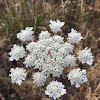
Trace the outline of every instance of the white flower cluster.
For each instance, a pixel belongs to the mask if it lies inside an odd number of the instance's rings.
[[[72,69],[68,75],[67,76],[69,81],[70,79],[71,85],[75,84],[75,87],[78,87],[76,88],[80,87],[81,84],[87,81],[86,72],[86,70],[82,69],[82,70],[79,68],[75,69]]]
[[[8,75],[11,77],[12,81],[12,83],[15,83],[21,85],[23,79],[24,81],[27,75],[26,70],[27,69],[21,68],[16,67],[15,69],[13,68],[10,69],[11,74]]]
[[[64,38],[58,35],[55,35],[53,38],[54,42],[63,43],[64,43]]]
[[[93,58],[95,57],[92,56],[91,49],[87,49],[89,48],[87,46],[86,48],[82,50],[77,53],[78,55],[78,57],[76,58],[78,58],[81,63],[82,61],[82,64],[86,63],[90,65],[94,64],[93,63]]]
[[[61,82],[55,81],[51,81],[53,82],[50,82],[48,86],[46,88],[45,94],[48,95],[50,96],[48,97],[54,97],[52,98],[56,99],[65,94],[66,94],[66,89],[63,88],[65,87]]]
[[[81,36],[81,33],[79,33],[75,30],[72,28],[70,33],[68,33],[68,39],[67,37],[68,42],[73,43],[78,43],[80,41],[82,41],[80,40],[84,38]]]
[[[55,33],[60,32],[61,31],[61,27],[65,24],[65,22],[61,22],[61,21],[57,19],[55,22],[55,20],[51,21],[53,20],[50,20],[49,28],[50,27],[52,32]]]
[[[32,40],[33,36],[32,33],[33,35],[34,31],[32,31],[33,27],[26,27],[26,29],[25,30],[21,30],[21,32],[19,33],[17,33],[17,38],[23,41],[28,41]]]
[[[26,64],[26,67],[30,66],[29,67],[36,65],[34,64],[36,59],[35,56],[34,56],[30,54],[31,55],[29,55],[26,57],[24,62],[22,63]]]
[[[54,77],[58,77],[59,78],[63,73],[64,68],[69,66],[72,67],[77,65],[76,62],[77,58],[82,64],[86,63],[90,65],[94,64],[93,63],[93,59],[94,57],[92,56],[91,49],[86,48],[82,50],[77,53],[78,56],[76,59],[75,55],[72,55],[74,47],[75,46],[70,43],[77,43],[83,39],[80,32],[79,34],[75,29],[74,31],[73,27],[70,33],[68,33],[68,39],[67,37],[68,42],[64,42],[64,37],[58,36],[60,35],[55,35],[51,37],[51,34],[47,31],[41,31],[38,38],[39,38],[39,40],[35,42],[31,42],[30,44],[26,45],[26,50],[30,51],[29,52],[29,53],[25,59],[25,61],[23,62],[26,66],[27,67],[34,67],[34,68],[39,70],[38,72],[34,73],[33,78],[33,83],[35,83],[38,87],[44,85],[47,78],[48,77],[51,75]],[[87,81],[86,72],[86,70],[82,70],[79,68],[75,69],[72,69],[70,72],[67,76],[71,83],[71,85],[75,84],[76,87],[80,87],[81,84]],[[66,89],[64,89],[64,85],[61,82],[53,81],[47,86],[45,93],[47,95],[49,95],[49,97],[53,97],[54,99],[58,98],[66,93]],[[22,82],[23,79],[24,81],[27,75],[26,70],[22,68],[18,68],[18,67],[16,68],[11,68],[9,76],[11,77],[12,81],[12,83],[15,83],[20,85]],[[25,57],[26,53],[22,45],[21,47],[14,44],[13,48],[11,48],[11,52],[8,54],[12,57],[10,57],[10,61],[13,61],[15,58],[16,62],[19,58],[21,58]],[[23,41],[27,41],[32,40],[33,36],[32,35],[34,32],[32,27],[26,27],[26,30],[22,30],[20,31],[22,32],[17,34],[17,38]],[[58,20],[54,21],[50,20],[50,23],[49,27],[50,27],[52,32],[55,33],[59,32],[61,31],[61,27],[66,23],[61,21],[57,19]]]
[[[37,87],[42,86],[43,86],[46,80],[47,76],[42,72],[36,72],[35,74],[34,72],[33,79],[33,83],[36,83]]]
[[[39,40],[41,40],[46,39],[51,37],[49,32],[47,31],[41,31],[41,33],[39,35]]]
[[[70,65],[71,67],[76,65],[75,62],[76,64],[76,59],[75,57],[70,55],[73,51],[74,46],[69,43],[65,42],[64,44],[64,38],[58,35],[51,37],[50,38],[50,33],[46,32],[48,33],[42,31],[39,36],[42,36],[38,38],[41,39],[37,42],[33,42],[26,46],[27,50],[31,51],[30,52],[30,56],[29,54],[25,59],[24,65],[25,63],[27,68],[28,65],[29,67],[34,66],[35,69],[39,69],[41,71],[45,71],[45,72],[47,75],[52,74],[54,78],[55,77],[60,77],[62,74],[62,72],[64,68],[65,67]],[[46,37],[45,39],[41,38],[41,37],[45,35],[46,33]]]
[[[35,49],[33,48],[36,47],[37,43],[36,42],[32,42],[26,46],[26,50],[27,50],[31,52]]]
[[[76,66],[76,59],[74,55],[69,54],[69,55],[66,56],[65,61],[67,61],[67,66],[69,66],[69,64],[72,68],[72,66]]]
[[[16,61],[19,60],[19,58],[21,58],[25,57],[25,53],[26,53],[24,48],[23,47],[22,45],[21,47],[16,45],[15,43],[13,46],[13,48],[11,48],[11,52],[7,53],[12,57],[9,57],[10,62],[11,61],[14,61],[15,58]]]

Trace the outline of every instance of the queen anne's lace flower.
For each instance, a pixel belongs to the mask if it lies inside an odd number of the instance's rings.
[[[13,68],[10,69],[11,74],[8,75],[11,77],[12,83],[15,83],[21,85],[23,79],[24,81],[27,75],[26,70],[27,69],[21,68],[16,67],[15,69]]]
[[[70,64],[71,67],[76,65],[76,59],[74,55],[69,54],[69,55],[66,56],[65,61],[68,67]]]
[[[39,40],[47,39],[51,37],[49,32],[47,31],[41,31],[41,33],[39,35]]]
[[[43,71],[45,74],[49,76],[51,73],[53,76],[54,77],[60,77],[62,74],[64,67],[66,67],[66,56],[70,54],[68,53],[72,53],[73,51],[74,46],[69,43],[65,42],[64,44],[64,38],[58,35],[51,37],[44,40],[43,38],[41,41],[41,39],[37,42],[33,42],[26,46],[27,47],[25,48],[31,52],[30,55],[28,55],[25,59],[24,65],[25,63],[27,68],[29,65],[29,67],[34,66],[35,69],[39,69],[39,71]],[[75,66],[74,64],[75,60],[74,58],[73,62],[74,60],[73,64],[69,64],[72,66],[72,65]]]
[[[50,20],[49,28],[50,27],[52,32],[55,33],[60,32],[61,31],[61,27],[65,24],[65,22],[61,22],[61,21],[57,19],[55,22],[55,20],[51,21],[53,20]]]
[[[39,71],[33,74],[33,83],[34,83],[38,86],[36,87],[42,86],[44,85],[47,78],[48,77],[52,75],[53,77],[57,77],[59,78],[63,73],[64,68],[68,66],[76,66],[76,59],[74,55],[71,55],[71,53],[73,53],[74,46],[70,44],[73,43],[78,43],[82,39],[84,38],[80,35],[82,34],[78,32],[72,28],[71,32],[69,33],[68,34],[67,42],[64,42],[64,37],[58,36],[60,35],[55,35],[51,37],[51,34],[47,31],[41,31],[38,38],[39,38],[39,40],[35,42],[32,42],[26,46],[27,53],[28,53],[26,58],[25,59],[25,61],[23,62],[26,66],[27,67],[34,67],[34,69],[38,69]],[[50,97],[54,97],[52,98],[56,99],[60,97],[65,94],[66,94],[66,89],[63,88],[65,87],[61,82],[55,81],[53,81],[49,83],[49,84],[46,88],[45,94],[49,96]],[[75,87],[80,87],[80,85],[87,81],[86,72],[86,70],[82,70],[79,68],[69,71],[71,72],[67,75],[67,76],[71,83],[71,85],[75,84]],[[18,67],[16,68],[11,68],[9,76],[11,77],[12,81],[12,83],[15,83],[20,85],[22,82],[23,79],[24,81],[27,75],[26,70],[22,68],[18,68]],[[78,57],[77,57],[82,63],[82,64],[86,63],[90,65],[92,65],[94,56],[92,56],[91,49],[88,49],[86,46],[86,48],[82,50],[77,53]],[[8,54],[12,57],[8,57],[10,58],[10,61],[13,61],[15,58],[16,62],[19,58],[21,58],[25,57],[26,54],[25,50],[22,45],[21,47],[14,44],[13,48],[11,48],[11,52]],[[17,34],[17,38],[23,41],[28,41],[32,40],[34,31],[32,31],[33,27],[26,27],[26,29],[25,30],[21,30],[21,32]],[[53,20],[50,20],[49,28],[50,27],[52,32],[55,33],[59,32],[61,31],[61,27],[66,23],[61,21],[57,19],[55,22],[55,20],[51,21]]]
[[[46,80],[47,76],[42,72],[36,72],[35,74],[34,72],[33,79],[33,83],[36,83],[37,87],[42,86],[43,86]]]
[[[12,57],[9,57],[10,61],[13,61],[15,58],[16,61],[20,59],[18,58],[22,58],[25,57],[25,53],[26,53],[24,48],[23,47],[22,45],[21,47],[16,45],[15,43],[13,46],[13,48],[11,48],[11,52],[7,53]]]
[[[84,38],[81,36],[81,33],[79,33],[75,30],[72,28],[70,33],[68,33],[68,39],[67,37],[68,42],[73,43],[78,43],[80,41],[82,41],[80,40]]]
[[[70,79],[71,85],[75,84],[75,87],[78,87],[76,88],[80,87],[81,84],[87,81],[86,70],[82,69],[82,70],[79,68],[75,69],[72,69],[68,75],[67,76],[69,81]]]
[[[33,35],[34,31],[32,31],[33,27],[26,27],[26,29],[25,30],[21,30],[21,32],[19,33],[17,33],[17,38],[23,41],[28,41],[32,40],[33,36],[32,33]]]
[[[91,49],[87,49],[89,48],[87,46],[86,48],[82,50],[77,53],[78,55],[78,57],[77,57],[82,64],[86,63],[90,65],[94,64],[93,63],[93,58],[95,57],[92,56]]]
[[[65,87],[61,82],[55,81],[51,81],[53,82],[50,82],[48,86],[46,88],[45,94],[49,96],[50,97],[54,97],[52,98],[56,99],[65,94],[66,94],[66,89],[63,88]]]

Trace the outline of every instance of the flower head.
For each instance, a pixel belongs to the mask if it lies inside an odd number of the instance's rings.
[[[23,41],[28,41],[32,40],[33,36],[32,33],[33,35],[34,31],[32,31],[33,27],[26,27],[26,29],[25,30],[21,30],[21,32],[19,33],[17,33],[17,38]]]
[[[64,43],[64,38],[58,35],[55,35],[53,38],[54,41],[60,43]]]
[[[47,31],[41,31],[41,33],[39,35],[39,40],[47,39],[51,37],[49,32]]]
[[[48,97],[54,97],[52,98],[56,99],[65,94],[66,94],[66,89],[63,88],[65,87],[61,82],[55,81],[51,81],[53,82],[50,82],[48,86],[46,88],[45,94],[48,95],[50,96]]]
[[[26,64],[26,67],[30,67],[35,65],[34,64],[36,59],[36,57],[32,55],[28,55],[25,59],[26,60],[22,63]]]
[[[58,77],[58,78],[62,75],[64,68],[58,65],[57,67],[57,65],[53,68],[52,73],[53,77]]]
[[[80,41],[82,41],[80,40],[84,38],[81,36],[81,33],[79,33],[75,30],[72,28],[70,33],[68,33],[68,39],[67,37],[68,42],[73,43],[78,43]]]
[[[73,50],[74,46],[69,43],[65,42],[62,46],[63,47],[58,50],[65,55],[68,55],[69,53],[73,53]]]
[[[68,75],[67,76],[69,81],[70,79],[71,85],[75,84],[75,87],[78,87],[76,88],[80,87],[81,84],[87,81],[86,72],[86,70],[82,69],[82,70],[79,68],[75,69],[72,69]]]
[[[66,56],[65,61],[67,66],[69,66],[70,64],[71,67],[76,65],[76,59],[74,55],[73,55],[70,54]]]
[[[82,64],[86,63],[90,65],[94,64],[93,63],[93,58],[95,57],[92,56],[91,49],[87,49],[89,48],[87,46],[86,48],[82,50],[77,53],[78,55],[78,57],[77,57]]]
[[[22,45],[21,47],[16,45],[15,43],[13,46],[13,48],[11,48],[11,52],[7,53],[12,57],[9,57],[10,61],[13,61],[15,58],[16,61],[20,59],[18,58],[22,58],[25,57],[25,53],[26,53],[24,48],[23,47]]]
[[[13,68],[10,69],[11,74],[8,75],[11,77],[12,83],[15,83],[21,85],[23,79],[24,81],[27,75],[26,70],[27,69],[21,68],[16,67],[15,69]]]
[[[31,53],[34,49],[34,47],[38,44],[36,42],[32,42],[26,46],[26,50],[30,51]]]
[[[55,22],[55,20],[51,21],[53,20],[50,20],[49,28],[50,27],[52,32],[55,33],[60,32],[61,31],[61,27],[65,24],[65,22],[61,22],[61,21],[57,19]]]
[[[65,42],[66,43],[62,43],[65,41],[63,40],[64,38],[58,35],[45,39],[41,39],[43,40],[40,39],[38,42],[31,42],[28,46],[27,44],[26,49],[30,51],[31,52],[25,59],[24,65],[25,63],[27,68],[29,65],[29,67],[34,66],[35,69],[39,69],[39,71],[43,71],[45,75],[48,75],[48,77],[51,73],[53,76],[54,77],[60,77],[62,75],[64,67],[66,67],[66,56],[73,52],[73,50],[74,46],[69,43]],[[69,58],[72,58],[69,63],[70,63],[70,64],[72,67],[75,62],[77,60],[73,58],[76,58],[72,56]],[[73,60],[73,62],[71,65],[71,60]]]
[[[42,72],[36,72],[35,74],[34,72],[33,79],[33,83],[36,83],[37,87],[42,86],[43,86],[46,80],[47,76]]]

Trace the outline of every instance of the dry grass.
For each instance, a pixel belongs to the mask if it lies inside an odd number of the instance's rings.
[[[77,89],[73,86],[71,86],[69,81],[68,81],[66,76],[68,73],[69,69],[65,69],[63,76],[57,80],[64,82],[62,83],[66,86],[67,92],[67,93],[59,99],[57,100],[100,100],[100,26],[100,4],[99,0],[0,0],[0,99],[3,100],[50,100],[47,95],[46,97],[44,94],[45,86],[43,87],[38,88],[34,85],[32,83],[32,76],[31,78],[32,73],[29,74],[27,80],[20,86],[11,83],[11,81],[9,77],[8,76],[10,68],[18,66],[23,67],[23,65],[22,64],[21,66],[22,60],[17,61],[19,62],[9,62],[8,55],[8,51],[9,53],[10,49],[14,43],[22,45],[26,45],[28,43],[22,43],[17,39],[16,38],[16,34],[22,29],[23,29],[28,26],[33,26],[35,32],[34,37],[35,35],[35,41],[37,40],[38,34],[39,34],[41,30],[48,30],[50,33],[50,30],[48,26],[50,18],[51,19],[53,20],[58,18],[59,19],[66,22],[66,25],[62,28],[62,32],[58,33],[58,34],[62,36],[67,37],[67,33],[70,32],[71,28],[75,28],[77,31],[81,32],[84,39],[80,43],[76,45],[75,52],[75,53],[86,46],[92,49],[92,52],[94,56],[94,64],[91,66],[85,65],[87,64],[82,65],[81,63],[78,63],[78,67],[86,69],[87,71],[88,82],[84,83],[79,89]],[[53,79],[49,78],[47,83],[46,84],[51,80]]]

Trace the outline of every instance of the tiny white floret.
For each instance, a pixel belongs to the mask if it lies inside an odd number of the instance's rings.
[[[73,53],[73,50],[74,46],[69,43],[65,42],[59,50],[59,52],[62,52],[65,56],[65,54],[68,55],[69,53]]]
[[[86,70],[82,69],[82,70],[79,68],[75,69],[72,69],[68,75],[67,74],[68,80],[70,80],[72,86],[74,83],[76,88],[81,87],[79,86],[88,80],[86,74]]]
[[[76,59],[74,55],[69,54],[69,56],[68,54],[65,58],[65,62],[67,66],[71,66],[72,68],[72,66],[76,66]]]
[[[93,60],[94,56],[92,56],[91,50],[90,48],[89,50],[87,46],[86,48],[82,50],[77,53],[78,57],[77,57],[79,61],[83,64],[86,63],[90,65],[94,64],[93,63]]]
[[[12,57],[9,57],[10,62],[11,61],[14,61],[15,58],[16,61],[19,60],[19,58],[21,58],[25,57],[25,53],[26,53],[24,48],[23,47],[22,45],[21,47],[16,45],[15,43],[13,46],[13,48],[11,48],[11,52],[7,53]]]
[[[47,76],[42,72],[36,72],[35,74],[34,72],[33,79],[33,83],[34,83],[38,86],[36,87],[43,86],[44,86],[45,81],[46,83]]]
[[[56,99],[60,97],[65,94],[66,94],[66,89],[64,89],[65,86],[61,83],[63,82],[53,81],[48,84],[50,85],[47,85],[45,93],[47,95],[50,97],[54,97],[52,98]]]
[[[77,42],[82,41],[80,40],[84,38],[80,35],[82,34],[80,33],[75,30],[73,29],[75,28],[72,28],[70,33],[68,33],[68,39],[67,37],[68,42],[73,43],[79,43]]]
[[[41,31],[41,33],[39,35],[39,40],[47,39],[51,37],[49,32],[47,31]]]
[[[27,65],[26,66],[26,67],[30,67],[34,66],[34,62],[36,61],[36,57],[32,55],[28,55],[25,59],[26,60],[22,63]]]
[[[54,35],[53,38],[54,41],[60,43],[64,43],[64,38],[58,35]]]
[[[61,22],[61,21],[57,19],[56,21],[54,20],[52,21],[51,19],[50,22],[49,26],[52,32],[55,33],[60,32],[61,31],[61,27],[65,24],[65,22]]]
[[[26,46],[26,50],[27,50],[31,52],[32,52],[37,44],[36,42],[32,42],[30,43]]]
[[[10,69],[11,74],[8,75],[11,77],[12,83],[15,83],[21,85],[23,79],[24,81],[27,75],[26,70],[27,69],[21,68],[16,67],[15,69],[13,68]]]
[[[32,31],[33,27],[26,27],[26,29],[25,30],[21,30],[21,32],[19,33],[17,33],[17,38],[23,41],[28,41],[32,40],[33,36],[32,33],[33,35],[34,31]]]

